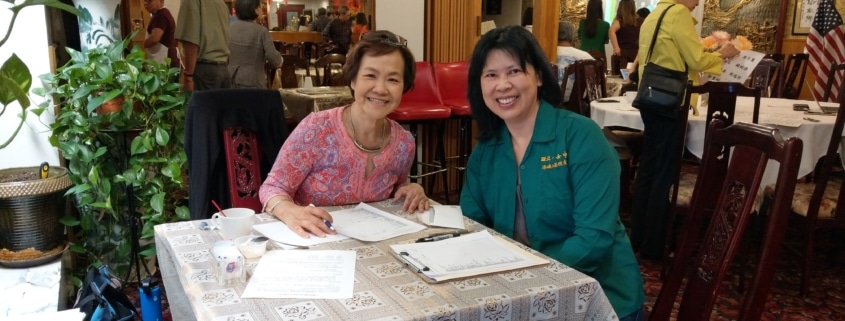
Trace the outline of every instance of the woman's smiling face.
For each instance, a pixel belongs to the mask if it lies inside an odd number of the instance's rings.
[[[379,56],[364,55],[361,59],[357,75],[351,83],[351,87],[354,91],[355,104],[371,117],[376,119],[384,117],[395,109],[401,101],[404,87],[404,61],[398,50],[385,55]]]
[[[528,63],[524,70],[515,56],[503,50],[492,50],[487,56],[481,75],[481,88],[484,101],[487,107],[495,114],[507,123],[519,122],[529,117],[535,117],[539,107],[538,92],[539,87],[542,83],[533,66]]]

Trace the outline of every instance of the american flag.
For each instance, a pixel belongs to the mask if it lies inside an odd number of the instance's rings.
[[[818,6],[806,44],[805,52],[809,53],[809,66],[817,81],[811,90],[816,99],[821,100],[829,80],[834,82],[830,98],[838,102],[837,97],[843,83],[843,74],[837,74],[834,80],[828,79],[830,67],[835,63],[845,63],[845,36],[842,29],[843,21],[832,0],[820,0]]]

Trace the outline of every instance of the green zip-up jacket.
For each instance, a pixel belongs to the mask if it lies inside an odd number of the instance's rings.
[[[509,133],[503,125],[499,136],[478,143],[470,156],[460,203],[464,215],[509,237],[513,237],[516,205],[516,169],[520,171],[523,205],[528,235],[532,248],[596,279],[601,285],[618,316],[625,317],[643,306],[645,297],[640,270],[624,227],[618,216],[620,167],[617,154],[609,144],[598,126],[591,120],[566,110],[560,110],[541,100],[533,134],[522,161],[517,166]]]

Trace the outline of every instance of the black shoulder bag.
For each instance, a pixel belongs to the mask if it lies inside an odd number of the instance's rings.
[[[687,71],[677,71],[663,67],[649,61],[651,56],[662,21],[665,15],[674,4],[661,13],[654,32],[646,60],[646,64],[641,77],[637,95],[632,104],[632,106],[641,110],[645,110],[671,117],[676,117],[677,109],[682,102],[688,77]]]

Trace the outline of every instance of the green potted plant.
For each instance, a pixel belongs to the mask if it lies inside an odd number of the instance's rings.
[[[92,265],[108,264],[119,276],[129,272],[132,263],[131,250],[133,239],[130,228],[133,219],[141,222],[142,255],[154,256],[153,225],[161,223],[190,219],[186,204],[187,190],[183,180],[186,157],[183,146],[187,93],[181,91],[179,82],[173,82],[179,70],[144,58],[143,50],[136,46],[126,51],[133,34],[121,41],[80,52],[68,48],[70,61],[54,73],[40,76],[45,88],[35,89],[34,93],[54,100],[40,105],[39,110],[50,110],[58,106],[55,123],[51,125],[51,143],[59,148],[67,162],[73,185],[68,192],[74,200],[79,213],[79,217],[65,216],[61,222],[74,229],[76,242],[70,246],[72,251],[81,255]],[[108,101],[120,107],[114,112],[103,111],[101,106]],[[133,202],[135,211],[130,214],[128,202]]]
[[[61,255],[65,242],[59,219],[64,215],[65,203],[64,193],[71,185],[66,169],[58,167],[46,169],[42,178],[39,166],[32,167],[0,169],[0,266],[27,267],[47,262]],[[28,93],[32,83],[32,76],[28,67],[16,54],[12,54],[0,67],[0,117],[18,117],[18,121],[13,132],[9,136],[0,138],[0,150],[9,145],[19,133],[29,114],[31,103]],[[29,7],[44,5],[67,11],[79,15],[78,10],[57,0],[27,0],[16,4],[14,0],[6,0],[11,6],[12,15],[5,32],[0,41],[0,49],[6,44],[12,33],[16,21],[21,11]],[[20,114],[7,113],[7,107],[17,102],[21,108]]]

